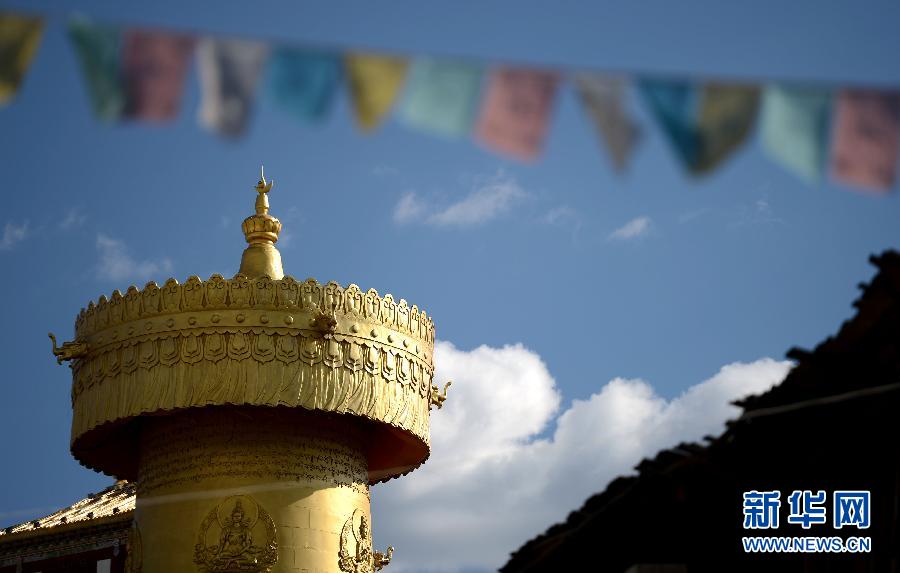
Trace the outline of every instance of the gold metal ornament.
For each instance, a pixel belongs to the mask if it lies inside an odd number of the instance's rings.
[[[330,334],[336,331],[338,323],[334,309],[332,312],[328,313],[320,311],[315,315],[311,322],[311,327],[323,333]]]
[[[430,403],[428,407],[435,406],[439,409],[443,408],[443,403],[446,402],[448,390],[452,383],[452,381],[447,381],[443,389],[443,393],[442,395],[437,385],[431,385]]]
[[[64,342],[62,346],[58,348],[56,338],[53,333],[47,333],[52,342],[52,352],[57,359],[57,363],[61,365],[63,361],[68,361],[85,356],[89,349],[85,343],[78,341],[70,341]]]
[[[394,548],[389,545],[385,553],[378,551],[373,551],[371,533],[366,516],[359,511],[360,510],[355,510],[342,527],[338,562],[340,570],[346,573],[372,573],[380,570],[390,563],[393,555]]]
[[[84,466],[137,483],[134,530],[130,545],[130,573],[276,573],[303,570],[332,573],[373,573],[391,562],[393,547],[382,553],[371,548],[369,485],[403,476],[420,466],[430,455],[430,409],[443,407],[450,382],[441,391],[434,383],[435,323],[423,309],[375,290],[285,276],[276,243],[283,226],[269,211],[268,195],[275,185],[261,171],[256,190],[255,212],[240,225],[247,243],[238,273],[229,279],[218,273],[204,281],[197,277],[129,287],[89,303],[76,317],[74,339],[59,346],[51,333],[57,362],[71,361],[73,414],[70,451]],[[219,500],[211,510],[209,499]]]
[[[379,571],[391,563],[394,550],[394,547],[389,545],[385,553],[378,551],[374,551],[373,558],[373,563],[375,571]]]
[[[202,523],[200,529],[194,555],[194,561],[201,573],[269,573],[277,561],[278,557],[275,524],[267,512],[249,496],[241,495],[227,498],[212,509]]]
[[[266,181],[263,168],[261,166],[260,179],[255,188],[258,193],[255,204],[256,213],[243,221],[242,227],[248,246],[243,255],[239,273],[251,278],[266,276],[272,279],[281,279],[284,275],[280,253],[274,247],[282,227],[281,221],[269,214],[269,207],[268,194],[274,186],[274,181]]]

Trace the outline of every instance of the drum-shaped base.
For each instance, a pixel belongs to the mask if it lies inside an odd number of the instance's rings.
[[[348,417],[331,417],[301,412],[286,413],[236,407],[194,410],[147,420],[142,428],[139,476],[134,529],[129,549],[133,570],[144,573],[309,572],[372,571],[375,558],[372,548],[369,489],[361,428]]]

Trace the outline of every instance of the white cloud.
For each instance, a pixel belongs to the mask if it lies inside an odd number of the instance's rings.
[[[401,197],[394,209],[393,217],[395,222],[400,223],[409,223],[421,218],[427,210],[427,207],[421,199],[413,192],[408,192]]]
[[[553,226],[570,230],[573,243],[577,241],[577,236],[582,227],[583,223],[581,215],[574,209],[567,205],[561,205],[548,210],[539,220],[546,225]]]
[[[651,222],[650,217],[642,216],[633,219],[611,233],[608,238],[611,240],[627,240],[636,238],[644,235],[650,230]]]
[[[767,198],[763,197],[754,202],[753,206],[741,206],[738,211],[738,220],[732,225],[737,227],[744,226],[762,225],[785,224],[785,220],[776,215]]]
[[[576,210],[566,205],[561,205],[551,209],[545,213],[541,220],[544,224],[554,225],[559,224],[564,225],[578,223],[580,224],[580,218]]]
[[[525,193],[517,183],[511,179],[504,179],[496,180],[477,189],[460,201],[451,205],[429,217],[429,222],[441,226],[453,225],[462,226],[484,223],[508,211],[516,201],[524,197]]]
[[[0,250],[10,250],[18,243],[24,240],[28,234],[28,221],[24,221],[21,225],[17,225],[11,222],[7,222],[4,228],[2,236],[0,239]]]
[[[60,229],[66,231],[81,227],[85,222],[88,217],[77,208],[72,208],[67,212],[65,217],[59,224]]]
[[[98,234],[96,243],[100,256],[98,271],[102,277],[116,281],[141,281],[153,278],[159,281],[166,278],[163,274],[172,273],[172,265],[170,260],[166,258],[155,261],[148,260],[138,261],[131,256],[125,243],[102,234]]]
[[[432,415],[432,458],[420,469],[405,477],[373,488],[374,531],[379,545],[395,544],[398,548],[392,568],[397,571],[455,571],[474,568],[496,570],[514,549],[579,507],[589,495],[603,490],[612,477],[632,473],[633,465],[662,449],[723,431],[725,421],[740,411],[728,403],[740,397],[765,390],[783,378],[791,364],[768,359],[727,365],[711,378],[668,401],[642,380],[615,378],[586,400],[576,400],[558,416],[561,396],[541,357],[520,345],[462,351],[446,342],[436,343],[437,381],[454,380],[446,405]]]
[[[494,219],[510,211],[515,204],[528,195],[515,180],[501,173],[472,190],[469,194],[457,202],[441,207],[425,202],[413,192],[406,193],[396,205],[394,211],[394,221],[400,223],[406,223],[418,220],[431,225],[441,227],[455,226],[460,227],[482,224]]]

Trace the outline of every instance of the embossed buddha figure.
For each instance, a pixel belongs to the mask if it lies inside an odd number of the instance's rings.
[[[361,516],[361,519],[359,529],[359,540],[357,546],[357,550],[356,561],[370,567],[373,561],[372,550],[372,545],[367,520],[365,516]]]
[[[254,555],[252,533],[249,526],[249,520],[245,520],[243,509],[240,500],[237,500],[230,516],[230,522],[223,525],[220,537],[220,543],[216,553],[215,563],[217,567],[230,569],[236,567],[256,565],[257,560]]]

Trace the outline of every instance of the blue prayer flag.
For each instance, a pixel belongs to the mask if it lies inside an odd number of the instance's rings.
[[[323,119],[329,110],[341,78],[341,60],[339,56],[332,54],[287,48],[278,48],[273,54],[270,61],[270,86],[273,99],[286,111],[305,121],[317,121]]]
[[[746,140],[755,121],[759,102],[759,89],[752,86],[708,84],[701,87],[690,83],[677,81],[642,81],[639,87],[654,116],[658,119],[680,158],[692,173],[701,174],[710,171],[722,162]]]

